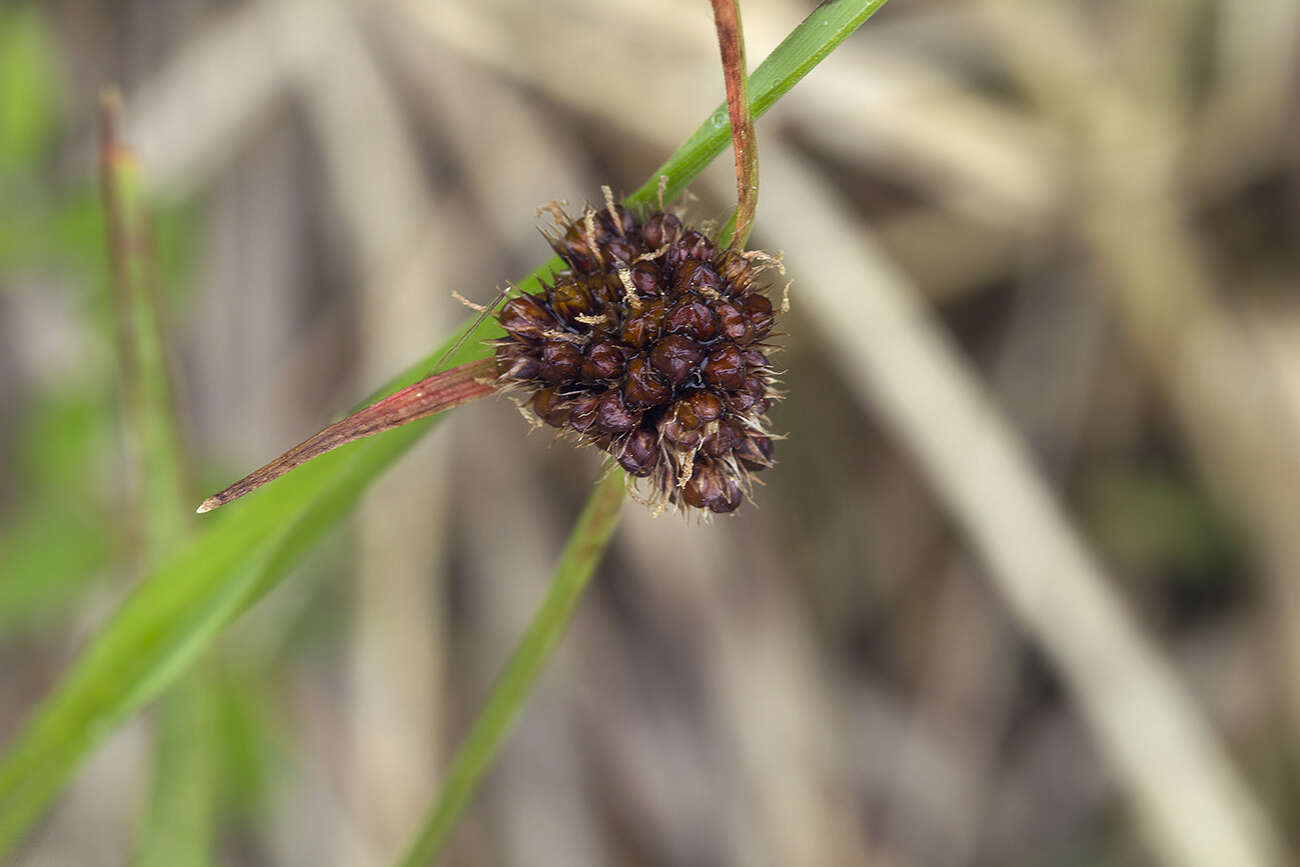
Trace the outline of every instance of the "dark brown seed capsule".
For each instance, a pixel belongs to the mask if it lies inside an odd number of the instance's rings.
[[[686,296],[668,311],[665,323],[667,330],[684,334],[700,341],[712,340],[718,334],[718,323],[717,318],[707,304],[692,296]]]
[[[677,446],[688,449],[693,448],[701,442],[703,434],[698,427],[689,427],[679,418],[675,412],[671,412],[660,420],[658,426],[658,432],[663,439]]]
[[[672,391],[666,379],[659,373],[644,358],[634,358],[627,362],[624,384],[624,395],[630,405],[645,407],[658,405],[665,402],[671,397]]]
[[[603,208],[597,212],[597,234],[602,245],[607,246],[617,238],[626,236],[635,231],[636,226],[634,217],[624,205],[615,205],[614,209],[620,220],[616,224],[609,212],[608,208]]]
[[[622,341],[629,346],[638,349],[645,348],[657,338],[661,330],[664,313],[664,304],[659,301],[647,301],[637,310],[631,311],[623,324],[621,335]]]
[[[650,360],[653,367],[665,375],[671,383],[678,385],[684,382],[694,373],[704,354],[698,343],[682,335],[673,334],[665,337],[655,345],[650,355]]]
[[[540,366],[537,360],[527,353],[525,348],[517,344],[505,344],[497,347],[495,351],[495,356],[497,373],[502,379],[511,380],[530,380],[538,377]]]
[[[658,437],[655,432],[647,428],[639,428],[630,435],[618,457],[619,464],[630,474],[639,477],[649,476],[659,461]]]
[[[690,395],[689,402],[691,410],[701,425],[718,419],[723,411],[721,401],[712,391],[702,390]]]
[[[634,286],[640,295],[644,296],[661,295],[665,290],[664,282],[659,268],[650,262],[644,261],[634,264],[631,268],[631,279]]]
[[[735,510],[740,504],[743,497],[743,493],[738,483],[715,461],[698,461],[695,466],[693,474],[682,490],[682,497],[685,502],[698,508],[704,508],[717,513],[727,513]]]
[[[715,269],[706,262],[702,261],[686,261],[678,271],[674,283],[674,290],[679,294],[691,291],[699,293],[706,296],[717,295],[721,288],[722,284],[721,278]]]
[[[748,469],[757,471],[771,466],[774,451],[772,441],[768,436],[750,435],[734,448],[734,456]]]
[[[753,278],[752,267],[745,258],[733,252],[728,251],[722,258],[720,270],[727,284],[736,287],[748,287]]]
[[[735,422],[728,420],[723,420],[718,425],[713,434],[705,439],[701,448],[702,452],[711,457],[722,457],[732,452],[733,448],[742,440],[744,434]]]
[[[713,394],[706,390],[700,390],[692,393],[676,402],[673,406],[673,412],[680,423],[687,428],[698,428],[718,418],[722,410],[721,401]]]
[[[559,317],[569,324],[574,324],[578,315],[589,315],[593,312],[594,306],[593,300],[587,290],[575,280],[564,280],[555,284],[550,293],[550,307]]]
[[[614,238],[605,245],[605,252],[613,261],[627,266],[642,252],[637,245],[627,238]]]
[[[555,327],[556,323],[542,303],[532,296],[523,296],[510,299],[503,307],[497,318],[502,327],[515,338],[539,339],[545,330]]]
[[[759,294],[753,294],[745,299],[743,309],[753,331],[754,339],[762,339],[770,330],[774,321],[773,310],[771,302],[766,296]]]
[[[737,343],[747,343],[752,332],[748,321],[740,309],[732,303],[722,302],[714,305],[714,311],[719,319],[721,335]]]
[[[551,308],[566,324],[571,325],[576,321],[578,316],[590,316],[594,308],[594,304],[588,291],[577,282],[570,279],[566,279],[551,288]]]
[[[681,230],[681,223],[674,215],[666,213],[656,213],[648,218],[642,228],[641,233],[648,246],[652,249],[657,249],[668,243],[675,241],[679,237]]]
[[[580,351],[571,343],[556,338],[544,342],[539,375],[548,382],[558,383],[571,381],[576,378],[580,370],[582,359]]]
[[[615,379],[622,374],[624,367],[624,357],[618,345],[610,340],[600,340],[589,345],[584,355],[581,370],[583,379],[589,382],[596,382]]]
[[[591,429],[595,424],[597,420],[599,399],[597,395],[588,393],[579,395],[572,399],[569,424],[576,431],[583,433]]]
[[[722,398],[726,409],[730,412],[737,415],[746,415],[752,411],[756,414],[763,411],[754,409],[759,401],[756,397],[743,389],[728,392]]]
[[[756,371],[747,376],[743,390],[755,399],[754,406],[758,413],[766,412],[770,404],[766,376],[760,371]]]
[[[668,253],[668,259],[671,266],[678,269],[686,262],[692,260],[703,261],[707,260],[712,256],[714,249],[713,245],[704,235],[694,230],[688,230],[672,246]]]
[[[630,431],[639,425],[641,418],[641,412],[629,409],[625,404],[621,392],[616,389],[611,389],[601,396],[598,407],[598,422],[604,429],[614,433],[624,433]]]
[[[561,426],[567,422],[570,414],[570,404],[559,395],[555,388],[544,388],[537,391],[533,399],[533,407],[535,412],[544,422],[557,427]]]
[[[589,294],[598,306],[607,305],[622,297],[624,292],[621,282],[616,273],[602,274],[582,275],[583,284]]]
[[[726,389],[741,389],[744,385],[744,366],[740,350],[732,344],[724,344],[712,352],[704,363],[702,371],[705,382],[716,387]]]
[[[566,232],[557,251],[576,271],[586,272],[595,272],[601,269],[601,262],[592,248],[586,236],[585,226],[580,222],[571,226]]]

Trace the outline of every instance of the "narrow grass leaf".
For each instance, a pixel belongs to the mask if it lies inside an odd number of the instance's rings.
[[[138,840],[134,864],[138,867],[204,867],[212,862],[211,843],[213,836],[218,747],[215,726],[215,696],[207,666],[199,666],[170,688],[160,705],[155,727],[156,737],[153,789],[145,822]]]
[[[190,463],[177,418],[164,303],[157,282],[157,264],[141,172],[134,158],[117,139],[121,97],[110,90],[101,99],[101,181],[115,315],[122,401],[127,408],[128,436],[141,497],[134,503],[140,512],[143,564],[153,566],[193,530],[194,518],[186,514]],[[176,684],[163,699],[155,730],[156,759],[150,810],[137,845],[135,864],[201,867],[211,862],[215,745],[208,726],[211,701],[207,672],[200,667]]]

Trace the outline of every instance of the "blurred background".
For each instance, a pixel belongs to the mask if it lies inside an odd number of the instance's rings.
[[[758,123],[763,186],[752,245],[783,252],[794,284],[779,357],[789,397],[772,411],[779,462],[737,517],[702,524],[628,505],[608,556],[506,751],[456,833],[445,863],[519,865],[1111,865],[1199,863],[1168,818],[1185,814],[1187,838],[1251,840],[1217,865],[1281,863],[1300,848],[1300,195],[1300,5],[1291,0],[893,0]],[[483,302],[546,259],[536,207],[636,189],[723,99],[716,38],[703,0],[479,0],[1,1],[0,24],[0,741],[3,745],[141,573],[118,378],[94,151],[98,90],[117,83],[126,95],[122,134],[148,180],[182,419],[205,495],[304,438],[441,342],[469,313],[450,293]],[[180,728],[212,830],[211,863],[236,865],[383,864],[404,847],[455,748],[531,614],[601,461],[526,425],[508,400],[457,408],[280,587],[235,625],[204,660],[209,711]],[[95,755],[16,859],[21,866],[135,862],[163,740],[154,710],[125,725]],[[749,62],[755,66],[816,4],[791,0],[745,0]],[[726,218],[735,194],[727,153],[693,186],[692,219]]]

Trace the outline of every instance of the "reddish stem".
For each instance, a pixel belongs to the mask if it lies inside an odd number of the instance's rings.
[[[749,235],[756,211],[758,192],[758,163],[756,139],[748,95],[748,76],[743,35],[738,0],[712,0],[724,76],[735,158],[737,181],[737,205],[735,229],[730,248],[737,250],[743,249]]]
[[[272,481],[311,459],[352,441],[391,429],[494,393],[497,388],[492,381],[495,371],[493,359],[484,359],[431,375],[384,398],[330,425],[269,463],[204,501],[197,510],[198,514],[208,512],[247,494]]]

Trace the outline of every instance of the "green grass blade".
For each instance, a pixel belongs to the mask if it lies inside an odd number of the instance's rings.
[[[409,849],[397,863],[403,867],[420,867],[434,859],[443,847],[458,818],[513,727],[523,705],[559,641],[584,590],[596,570],[616,526],[625,488],[623,471],[615,469],[593,491],[570,536],[553,575],[549,591],[502,672],[488,700],[448,769],[447,777]]]
[[[141,172],[135,160],[116,139],[120,99],[115,92],[102,96],[101,180],[114,303],[121,390],[142,495],[138,499],[144,564],[155,565],[192,530],[195,520],[184,506],[193,495],[187,488],[189,462],[178,424],[168,352],[164,304],[157,280],[155,252]],[[156,760],[150,809],[137,846],[136,865],[150,866],[205,867],[211,860],[213,785],[216,757],[208,723],[210,700],[207,674],[201,667],[176,684],[163,699],[155,728]]]
[[[57,50],[37,4],[12,4],[0,10],[0,175],[24,171],[48,158],[51,135],[57,123],[57,109],[59,104]]]
[[[355,505],[367,485],[440,420],[435,416],[376,437],[357,441],[317,459],[203,522],[203,530],[168,556],[128,598],[33,715],[0,761],[0,859],[13,847],[96,744],[191,665],[230,622],[280,580],[298,557]],[[816,10],[752,73],[749,90],[756,115],[773,103],[882,4],[884,0],[837,0]],[[716,112],[631,200],[643,204],[654,201],[658,174],[667,175],[669,191],[680,191],[726,146],[728,122],[725,107]],[[502,333],[490,318],[475,328],[468,324],[458,332],[470,334],[446,366],[486,357],[489,351],[482,341]],[[427,374],[455,337],[370,398],[386,394]],[[539,277],[560,266],[554,258],[519,285],[526,291],[537,291]]]
[[[134,864],[138,867],[205,867],[213,862],[211,851],[213,831],[218,760],[215,724],[215,697],[211,678],[205,666],[200,666],[170,688],[160,706],[156,722],[157,740],[153,788],[145,823],[138,840]]]
[[[750,105],[755,120],[764,113],[884,4],[886,0],[831,0],[816,8],[749,76]],[[724,102],[699,128],[654,174],[648,181],[628,198],[628,202],[645,205],[657,202],[659,177],[666,176],[665,201],[675,199],[697,175],[730,144],[730,120],[727,106]]]

